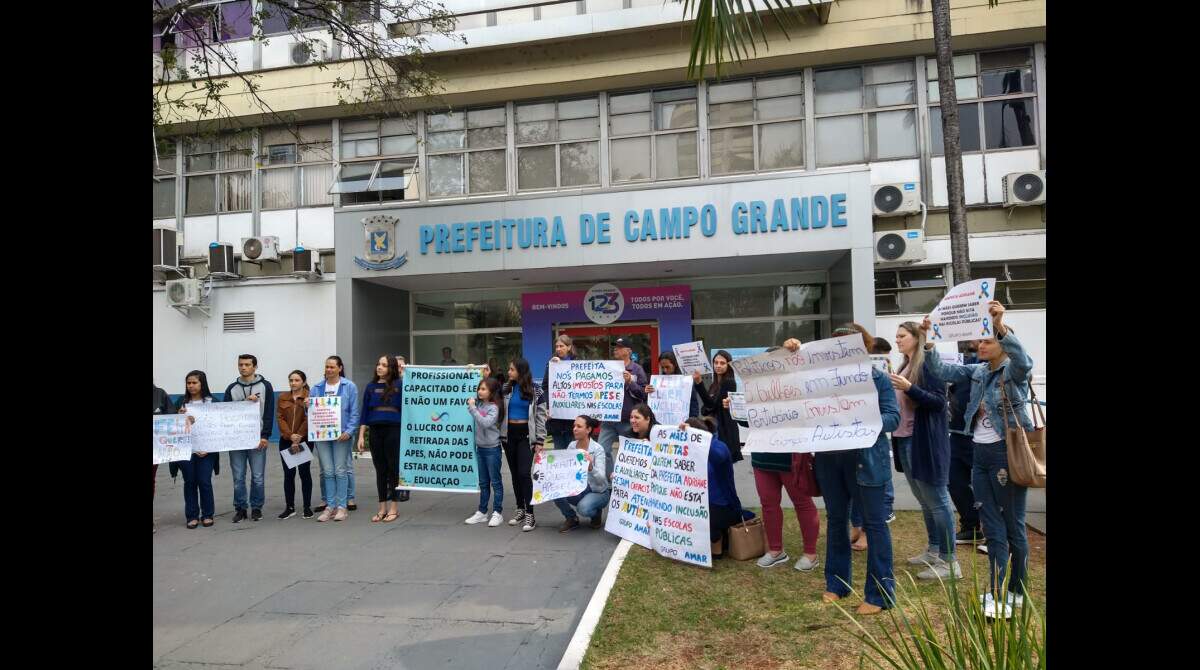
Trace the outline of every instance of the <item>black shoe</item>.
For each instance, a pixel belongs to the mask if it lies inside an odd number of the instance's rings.
[[[559,533],[565,533],[574,530],[580,526],[580,523],[577,517],[571,517],[566,519],[565,519],[558,529]]]
[[[277,518],[281,520],[289,518],[295,515],[296,511],[293,507],[287,507]]]
[[[311,509],[314,512],[319,513],[323,512],[326,509],[327,505],[323,504]]]
[[[232,521],[232,523],[239,523],[247,518],[247,511],[243,508],[238,508]]]
[[[309,519],[313,518],[314,514],[313,510],[311,508],[305,507],[303,511],[303,519]]]
[[[522,531],[530,531],[536,528],[536,523],[533,511],[526,511],[523,522]]]
[[[262,519],[262,513],[261,508],[253,508],[251,514],[251,519],[256,522]]]
[[[593,529],[599,529],[603,527],[601,516],[598,512],[594,517],[590,518],[589,527]]]
[[[404,490],[399,492],[398,502],[405,502],[409,501],[411,492],[408,490]]]
[[[978,530],[971,529],[969,530],[963,530],[957,533],[955,537],[955,544],[976,544],[983,540]]]
[[[352,511],[356,511],[358,507],[356,503],[357,502],[351,501],[347,503],[347,510]]]

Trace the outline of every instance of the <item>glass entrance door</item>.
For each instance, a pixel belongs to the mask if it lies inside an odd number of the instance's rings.
[[[630,341],[633,361],[642,366],[648,375],[658,373],[659,332],[657,323],[643,323],[641,324],[616,324],[609,326],[588,325],[584,326],[561,325],[556,327],[556,334],[566,334],[571,337],[580,358],[590,360],[615,360],[612,351],[612,343],[620,336]]]

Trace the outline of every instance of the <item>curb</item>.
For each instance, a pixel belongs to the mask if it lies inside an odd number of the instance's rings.
[[[578,670],[586,653],[591,638],[598,623],[616,578],[629,550],[634,544],[623,538],[612,555],[604,571],[572,637],[557,667],[558,670]]]

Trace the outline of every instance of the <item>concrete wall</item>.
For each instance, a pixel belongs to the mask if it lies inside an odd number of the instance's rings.
[[[374,368],[379,356],[386,354],[406,356],[407,361],[413,360],[409,348],[410,338],[409,291],[391,288],[361,280],[350,280],[354,308],[352,341],[353,348],[341,353],[348,369],[353,371],[353,378],[362,385],[370,381],[374,374]]]

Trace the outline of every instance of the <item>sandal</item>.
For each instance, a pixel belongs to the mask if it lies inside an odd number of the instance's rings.
[[[210,527],[214,525],[214,522],[212,518],[206,518],[201,522],[204,527]]]
[[[379,522],[384,519],[385,514],[381,513],[377,513],[371,518],[371,522],[376,523],[374,522]]]
[[[389,513],[383,518],[383,522],[387,522],[389,523],[395,521],[398,517],[398,513]]]
[[[192,520],[187,522],[186,527],[189,529],[196,529],[199,525],[199,521],[197,520]]]

